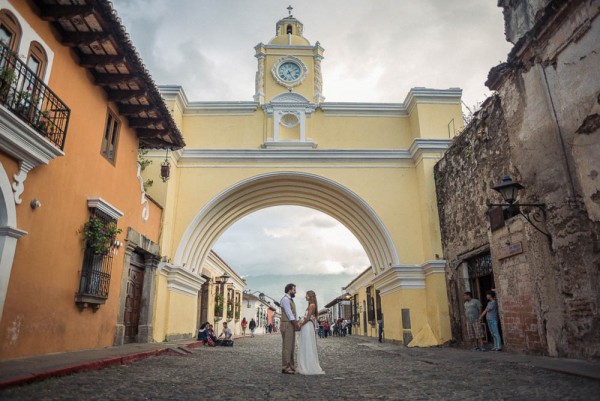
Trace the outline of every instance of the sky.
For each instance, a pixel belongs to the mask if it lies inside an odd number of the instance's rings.
[[[505,41],[502,10],[496,6],[497,0],[319,0],[276,1],[272,0],[113,0],[113,4],[150,73],[158,85],[175,84],[182,85],[190,101],[252,101],[257,64],[254,48],[258,43],[267,43],[275,34],[275,22],[288,15],[287,6],[293,5],[293,15],[304,24],[304,35],[313,45],[317,40],[325,50],[322,66],[324,95],[329,102],[403,102],[411,87],[463,88],[463,103],[472,110],[490,94],[484,83],[490,68],[505,60],[511,45]],[[213,248],[237,273],[246,278],[249,289],[261,291],[277,299],[281,297],[284,285],[291,281],[298,285],[300,305],[306,289],[316,290],[320,307],[342,293],[340,289],[370,265],[365,252],[350,232],[330,217],[314,210],[290,206],[262,210],[243,218],[228,229]]]
[[[510,47],[504,38],[502,10],[496,6],[496,0],[343,0],[298,1],[264,0],[113,0],[114,5],[143,60],[157,84],[181,84],[191,101],[251,101],[254,94],[254,82],[257,65],[254,48],[259,42],[266,43],[275,35],[275,23],[287,15],[286,7],[290,4],[294,7],[293,15],[304,24],[304,35],[313,45],[317,40],[325,50],[322,66],[323,78],[323,93],[327,101],[372,102],[402,102],[411,87],[460,88],[464,90],[463,101],[470,107],[483,101],[489,92],[483,84],[490,68],[505,60]]]
[[[302,310],[304,293],[309,290],[316,291],[319,308],[343,293],[342,288],[370,265],[368,258],[361,245],[350,231],[330,216],[312,209],[296,206],[277,206],[258,211],[241,219],[228,229],[219,239],[213,249],[247,281],[247,289],[260,291],[278,300],[282,297],[285,284],[292,283],[297,285],[298,298],[297,303],[298,311]]]

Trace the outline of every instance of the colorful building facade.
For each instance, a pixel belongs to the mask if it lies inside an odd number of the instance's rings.
[[[137,162],[139,148],[182,148],[184,142],[158,92],[108,2],[100,1],[84,5],[71,5],[42,1],[0,0],[0,360],[30,355],[111,346],[129,341],[152,341],[155,274],[160,258],[159,242],[162,208],[144,194]]]

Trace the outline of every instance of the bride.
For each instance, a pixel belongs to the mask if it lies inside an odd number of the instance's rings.
[[[299,348],[298,354],[297,369],[298,373],[305,375],[309,375],[326,374],[320,367],[316,342],[316,323],[318,311],[316,296],[314,291],[308,291],[305,298],[308,302],[308,307],[304,317],[300,323]]]

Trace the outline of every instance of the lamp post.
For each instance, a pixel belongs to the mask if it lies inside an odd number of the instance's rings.
[[[550,234],[539,228],[533,221],[534,220],[539,223],[546,220],[546,204],[526,203],[518,203],[518,194],[520,190],[526,188],[518,182],[512,180],[510,176],[505,175],[501,183],[491,188],[499,193],[500,193],[506,203],[502,203],[496,204],[487,202],[488,208],[495,207],[505,207],[511,212],[523,216],[528,223],[551,240]],[[532,207],[536,209],[541,213],[541,217],[538,217],[538,214],[533,214],[532,218],[521,212],[520,206],[528,207]]]

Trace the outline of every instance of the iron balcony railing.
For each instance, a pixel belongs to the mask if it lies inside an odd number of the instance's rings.
[[[10,110],[32,128],[63,151],[70,114],[70,110],[64,102],[21,60],[19,56],[0,42],[0,103]]]

